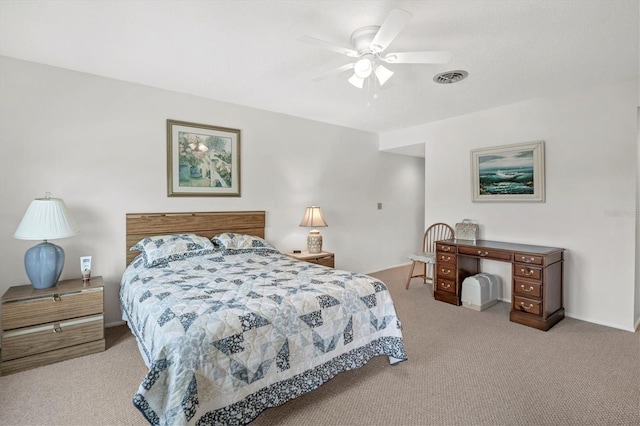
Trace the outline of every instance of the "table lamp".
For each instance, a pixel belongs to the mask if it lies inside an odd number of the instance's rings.
[[[320,253],[322,250],[322,237],[319,231],[315,227],[326,227],[328,226],[323,217],[320,207],[312,206],[307,208],[303,219],[299,226],[304,227],[308,227],[315,228],[310,231],[307,239],[308,247],[308,252],[312,254]]]
[[[37,198],[32,201],[14,235],[15,239],[32,240],[43,240],[43,242],[27,250],[24,257],[25,269],[30,281],[34,288],[39,289],[49,288],[56,285],[63,269],[65,256],[62,248],[46,240],[72,237],[80,232],[66,207],[62,199],[51,198],[51,194],[47,192],[44,198]]]

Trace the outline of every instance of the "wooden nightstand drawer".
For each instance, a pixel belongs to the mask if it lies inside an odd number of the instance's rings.
[[[76,345],[104,338],[104,324],[103,315],[97,315],[72,320],[18,329],[5,332],[2,339],[2,360],[4,361]]]
[[[311,260],[307,260],[307,261],[321,265],[329,267],[334,268],[334,257],[335,256],[331,255],[329,256],[319,257],[314,259],[313,261]]]
[[[2,297],[2,355],[1,374],[3,375],[105,350],[103,293],[104,283],[101,277],[94,277],[86,284],[80,279],[60,281],[54,287],[45,289],[36,289],[29,285],[10,287]]]
[[[335,257],[334,253],[327,252],[323,252],[315,254],[310,253],[305,251],[301,253],[286,253],[285,255],[294,259],[307,262],[334,268],[335,262]]]
[[[102,313],[103,309],[103,288],[99,287],[64,293],[56,293],[39,297],[18,299],[5,302],[2,306],[2,328],[6,330],[59,321],[67,319]]]
[[[94,341],[46,352],[35,354],[31,356],[23,357],[12,360],[2,362],[1,369],[1,374],[5,375],[38,367],[69,359],[104,351],[105,349],[105,339]]]

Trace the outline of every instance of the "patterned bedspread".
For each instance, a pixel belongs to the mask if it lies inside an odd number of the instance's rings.
[[[224,256],[216,253],[173,262],[164,267],[145,268],[134,260],[123,275],[120,293],[123,316],[134,334],[149,370],[132,401],[151,424],[164,425],[199,424],[247,424],[263,411],[317,388],[340,372],[361,367],[374,356],[387,355],[393,364],[406,359],[400,323],[387,288],[384,283],[369,276],[325,267],[292,259],[277,253],[258,251]]]

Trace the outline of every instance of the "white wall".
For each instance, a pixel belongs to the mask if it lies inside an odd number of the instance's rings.
[[[0,277],[0,294],[11,286],[29,283],[23,265],[23,253],[37,242],[18,240],[11,238],[31,200],[49,191],[66,202],[81,230],[80,236],[53,241],[65,249],[67,262],[61,278],[79,277],[79,256],[93,255],[93,275],[103,275],[106,283],[106,321],[111,324],[121,319],[117,295],[121,275],[125,266],[125,214],[129,212],[153,212],[267,210],[266,238],[282,251],[306,247],[307,229],[298,226],[307,205],[320,205],[330,227],[322,229],[325,250],[336,252],[336,267],[367,273],[406,263],[406,254],[415,251],[423,231],[424,205],[424,159],[378,152],[378,135],[273,113],[13,59],[0,56]],[[238,198],[214,197],[168,198],[166,184],[166,119],[181,120],[242,129],[242,196]],[[383,210],[377,210],[377,202],[383,203]]]
[[[565,248],[564,303],[567,316],[632,331],[639,314],[634,307],[638,289],[636,274],[638,256],[636,241],[638,183],[637,128],[638,80],[633,80],[527,101],[381,135],[381,149],[392,149],[401,145],[425,144],[425,223],[441,220],[453,224],[463,218],[471,218],[481,224],[481,237],[485,239],[561,247]],[[470,149],[528,142],[545,140],[546,174],[546,203],[475,203],[471,202],[470,175]],[[505,297],[510,298],[510,269],[507,263],[484,262],[485,270],[500,275],[504,283]]]
[[[636,209],[635,213],[636,217],[636,258],[640,257],[640,106],[637,109],[637,154],[636,183]],[[640,260],[636,259],[635,286],[635,312],[634,317],[636,320],[633,327],[637,330],[640,326]],[[640,105],[640,83],[638,86],[639,91],[638,100]]]

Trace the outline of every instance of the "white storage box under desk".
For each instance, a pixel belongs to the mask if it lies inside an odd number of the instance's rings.
[[[498,292],[498,281],[496,276],[484,273],[480,273],[470,277],[465,278],[462,284],[461,301],[463,306],[477,311],[481,311],[490,307],[497,303],[499,295]]]

